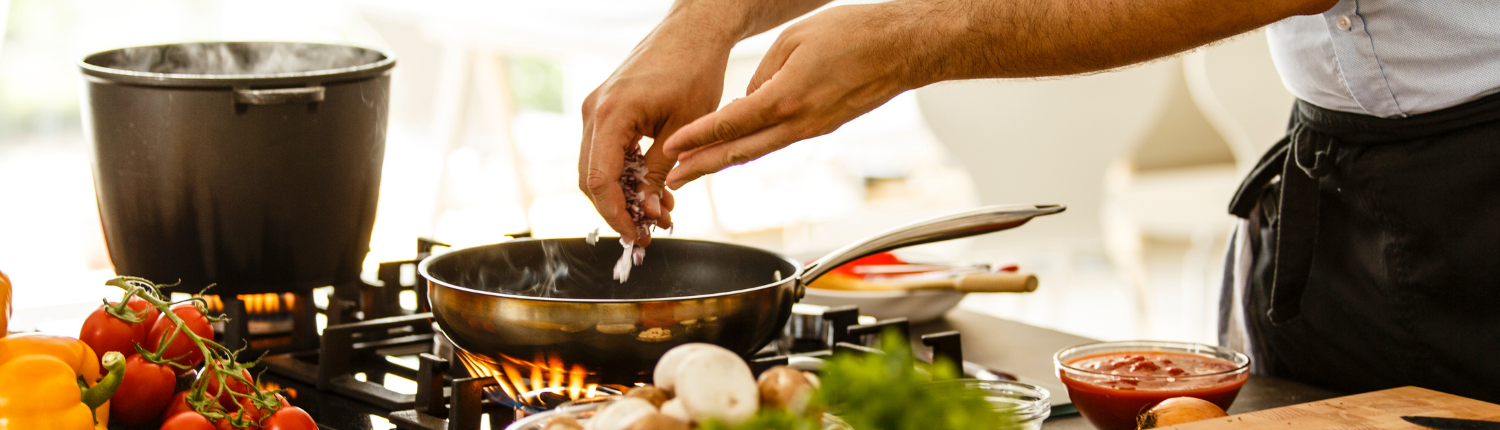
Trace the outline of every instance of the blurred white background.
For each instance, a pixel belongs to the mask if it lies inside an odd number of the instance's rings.
[[[1070,210],[1007,233],[907,250],[901,255],[917,261],[1018,264],[1042,277],[1042,289],[1025,296],[971,295],[961,307],[1102,339],[1154,338],[1212,342],[1223,241],[1233,220],[1224,211],[1239,174],[1280,131],[1290,100],[1275,79],[1261,33],[1187,56],[1091,77],[1041,81],[945,83],[909,93],[834,132],[691,184],[679,192],[675,236],[747,243],[807,258],[895,225],[986,203],[1066,203]],[[397,55],[381,202],[366,271],[380,261],[411,258],[413,239],[422,235],[460,246],[497,242],[506,234],[529,230],[539,237],[577,237],[603,225],[575,184],[580,104],[664,14],[669,0],[474,1],[236,0],[0,0],[0,202],[0,266],[16,283],[17,321],[43,322],[56,312],[119,294],[101,286],[113,274],[99,226],[78,106],[80,79],[74,62],[87,53],[134,45],[213,40],[286,40],[358,44],[385,49]],[[732,55],[724,97],[739,98],[764,49],[776,38],[776,30],[743,42]]]

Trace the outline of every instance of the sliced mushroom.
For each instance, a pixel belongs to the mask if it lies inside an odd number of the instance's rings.
[[[670,416],[684,422],[691,423],[693,422],[690,416],[684,408],[680,399],[671,399],[663,404],[660,409],[663,414]]]
[[[623,430],[627,428],[640,418],[648,414],[657,412],[656,408],[649,402],[640,398],[623,397],[612,402],[590,419],[585,426],[586,430]]]
[[[760,403],[763,408],[779,408],[794,413],[799,414],[803,412],[811,398],[814,387],[804,373],[799,370],[785,366],[775,366],[762,373],[757,383]]]
[[[670,399],[665,391],[650,385],[646,385],[629,390],[625,397],[632,397],[646,400],[654,405],[655,407],[659,408]]]
[[[696,349],[680,359],[675,376],[676,398],[681,400],[682,405],[693,422],[704,422],[710,419],[716,419],[732,426],[745,422],[755,414],[759,407],[759,391],[752,373],[744,360],[736,354],[720,347]]]
[[[703,343],[687,343],[668,350],[659,361],[653,372],[653,378],[655,386],[669,393],[674,393],[676,379],[675,375],[680,366],[680,361],[692,352],[708,348],[722,348],[711,344]]]
[[[636,419],[632,425],[626,428],[626,430],[689,430],[690,428],[687,423],[678,419],[659,412],[653,412]]]

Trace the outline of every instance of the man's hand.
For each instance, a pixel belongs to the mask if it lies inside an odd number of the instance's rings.
[[[650,137],[661,143],[684,125],[714,110],[721,98],[726,62],[734,40],[724,39],[715,43],[713,35],[695,32],[692,27],[679,26],[669,17],[634,50],[621,67],[585,99],[582,109],[584,125],[579,164],[579,185],[611,227],[629,242],[637,241],[636,228],[625,208],[625,198],[618,181],[623,170],[624,152],[644,137]],[[663,155],[661,144],[654,144],[645,153],[649,171],[639,190],[645,193],[644,208],[647,218],[656,219],[658,227],[671,228],[670,212],[674,206],[673,196],[663,189],[663,182],[676,159]],[[649,246],[649,238],[644,238],[636,245]]]
[[[677,157],[663,154],[664,143],[681,127],[714,110],[720,101],[729,51],[739,40],[767,30],[818,7],[829,0],[678,0],[662,23],[636,47],[614,74],[586,98],[582,109],[584,126],[579,165],[579,185],[611,227],[627,240],[636,242],[636,230],[625,208],[624,194],[617,182],[623,168],[625,150],[645,136],[656,141],[645,154],[649,172],[640,190],[645,194],[644,212],[660,227],[668,228],[672,225],[670,214],[674,204],[672,195],[662,186]],[[636,245],[647,246],[650,238],[644,238]]]
[[[672,190],[702,176],[758,158],[797,141],[833,132],[842,124],[876,108],[902,92],[926,84],[914,73],[910,60],[922,48],[908,44],[921,29],[912,27],[913,18],[903,13],[904,5],[879,4],[835,7],[788,27],[771,47],[752,78],[746,96],[687,125],[663,142],[666,156],[676,158],[680,163],[665,179]]]

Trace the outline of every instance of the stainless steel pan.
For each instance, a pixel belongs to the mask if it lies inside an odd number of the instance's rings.
[[[654,239],[643,264],[634,268],[626,284],[611,281],[611,270],[621,251],[616,242],[605,240],[591,247],[582,239],[519,240],[458,250],[424,260],[417,269],[429,282],[429,298],[438,326],[460,349],[497,360],[514,359],[531,361],[540,356],[567,366],[580,364],[590,371],[613,374],[634,374],[649,371],[666,350],[687,342],[710,342],[748,356],[768,344],[786,323],[793,303],[801,298],[808,283],[837,266],[866,255],[902,247],[977,235],[1020,226],[1035,217],[1064,211],[1063,205],[987,207],[918,222],[881,233],[833,252],[807,266],[777,253],[735,244],[665,238]]]

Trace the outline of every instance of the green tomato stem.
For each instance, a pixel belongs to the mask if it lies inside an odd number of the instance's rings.
[[[120,319],[130,323],[139,323],[144,321],[145,315],[149,312],[145,310],[136,311],[128,307],[128,301],[133,296],[139,295],[141,290],[139,287],[132,287],[125,292],[125,294],[119,302],[114,304],[110,304],[106,301],[105,308],[105,312]]]
[[[119,277],[106,282],[106,284],[128,290],[121,306],[133,295],[140,297],[159,310],[162,316],[176,324],[175,329],[171,334],[164,334],[158,349],[150,352],[137,348],[145,358],[155,363],[170,365],[184,370],[192,367],[172,361],[182,357],[162,358],[167,348],[179,334],[186,335],[204,356],[205,368],[213,369],[218,377],[211,381],[200,377],[191,390],[189,402],[196,411],[210,418],[225,418],[230,416],[217,402],[207,398],[205,391],[208,383],[217,383],[220,395],[251,398],[256,406],[274,412],[280,409],[280,401],[275,398],[275,392],[263,392],[256,383],[243,377],[241,371],[245,366],[234,362],[235,352],[224,346],[198,335],[186,327],[184,320],[169,308],[173,305],[190,302],[211,322],[227,320],[227,318],[208,318],[206,308],[207,302],[201,296],[205,289],[197,296],[176,303],[157,298],[157,285],[148,280],[135,277]],[[228,389],[227,378],[238,380],[252,390],[252,394],[238,394]],[[230,419],[237,423],[244,419]]]

